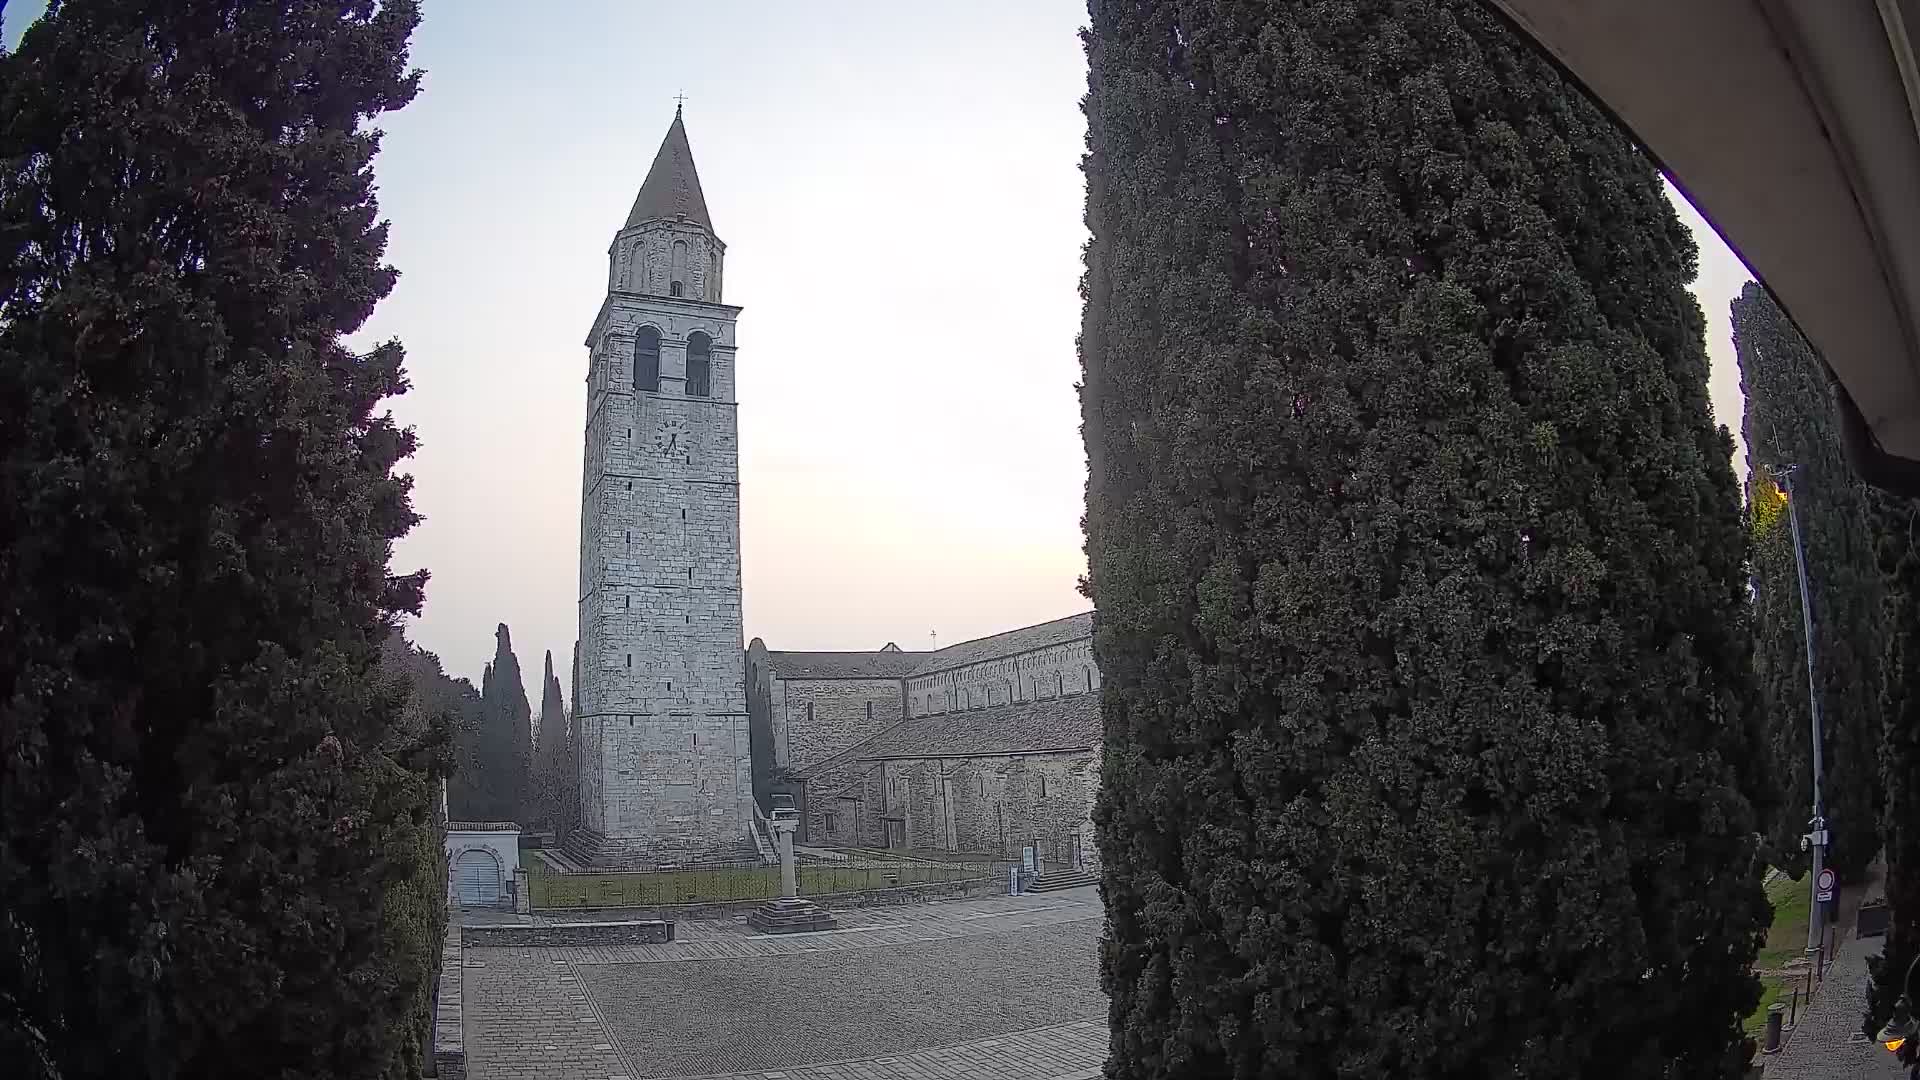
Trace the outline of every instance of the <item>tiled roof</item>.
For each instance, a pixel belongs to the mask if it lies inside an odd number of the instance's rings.
[[[912,671],[925,653],[907,653],[896,649],[891,651],[861,652],[768,652],[768,664],[773,677],[785,679],[896,679]]]
[[[1080,614],[960,643],[929,653],[908,654],[923,658],[913,673],[918,675],[981,663],[1032,650],[1092,637],[1093,612]]]
[[[683,121],[678,111],[661,145],[632,207],[626,225],[630,227],[646,220],[673,217],[682,213],[691,221],[711,231],[712,226],[694,165]]]
[[[1099,693],[1081,693],[1054,698],[922,717],[891,727],[855,750],[857,759],[987,756],[1031,752],[1086,749],[1100,745],[1102,734]]]
[[[1088,612],[956,644],[936,651],[903,651],[891,643],[880,651],[844,652],[768,652],[769,663],[773,676],[785,679],[888,679],[940,671],[981,663],[1057,644],[1091,638],[1093,613]]]

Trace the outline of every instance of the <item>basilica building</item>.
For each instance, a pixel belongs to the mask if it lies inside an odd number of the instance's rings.
[[[597,865],[659,865],[750,856],[765,849],[763,820],[774,793],[787,794],[802,812],[802,844],[1012,856],[1034,847],[1050,865],[1087,865],[1093,858],[1090,811],[1099,776],[1099,675],[1091,655],[1091,613],[929,651],[775,652],[757,639],[743,649],[735,326],[743,309],[723,302],[725,248],[707,212],[683,118],[677,113],[628,214],[609,245],[606,294],[589,331],[580,528],[578,669],[575,685],[581,827],[568,843],[577,859]]]

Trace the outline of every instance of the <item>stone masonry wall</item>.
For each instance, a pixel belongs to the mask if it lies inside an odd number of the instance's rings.
[[[1091,811],[1099,780],[1099,752],[1077,751],[1062,753],[949,759],[904,759],[875,762],[851,790],[859,799],[841,799],[835,811],[834,843],[881,846],[890,842],[885,819],[905,819],[892,828],[893,846],[1017,857],[1025,844],[1037,844],[1048,866],[1097,866],[1098,856],[1093,843]]]
[[[737,310],[708,302],[610,291],[589,335],[588,410],[584,449],[580,562],[578,715],[584,735],[579,777],[589,849],[628,862],[685,860],[734,853],[752,828],[752,779],[743,669],[734,326]],[[622,233],[615,245],[614,285],[618,288],[621,251],[628,252],[627,274],[639,274],[653,249],[666,250],[687,231],[684,223],[661,223]],[[634,336],[643,324],[661,332],[659,392],[637,392],[633,386]],[[686,394],[686,341],[696,330],[711,336],[711,397]],[[720,252],[716,242],[697,251],[692,297],[707,295],[704,269]]]
[[[588,826],[601,835],[603,852],[630,860],[678,862],[731,858],[738,854],[753,825],[748,724],[745,715],[678,714],[661,717],[597,717],[603,769],[602,824]]]
[[[691,222],[648,221],[620,231],[609,250],[609,290],[669,296],[673,265],[673,243],[686,244],[685,297],[695,300],[721,301],[721,276],[725,245],[705,229]]]
[[[885,841],[878,831],[877,818],[867,812],[867,808],[880,806],[879,802],[867,803],[863,789],[878,766],[874,763],[848,758],[811,769],[806,778],[805,821],[801,835],[808,844],[839,846],[879,846]]]
[[[1090,639],[1081,639],[967,666],[912,676],[904,681],[909,716],[919,716],[1051,697],[1099,689],[1101,679],[1092,657]]]
[[[801,770],[847,749],[903,719],[903,702],[899,679],[772,679],[773,727],[776,763]]]

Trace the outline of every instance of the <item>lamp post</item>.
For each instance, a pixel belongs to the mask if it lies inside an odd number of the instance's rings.
[[[1799,466],[1790,464],[1769,470],[1780,480],[1786,497],[1800,592],[1809,689],[1811,740],[1812,817],[1802,845],[1810,852],[1809,890],[1812,898],[1806,951],[1813,959],[1816,976],[1822,976],[1824,936],[1824,909],[1819,897],[1819,882],[1829,841],[1821,786],[1823,770],[1823,737],[1822,708],[1816,674],[1816,647],[1810,597],[1810,589],[1794,482]]]

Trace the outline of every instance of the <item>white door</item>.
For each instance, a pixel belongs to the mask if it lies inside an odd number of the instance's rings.
[[[501,875],[498,861],[492,852],[482,849],[471,849],[460,853],[455,870],[455,889],[458,903],[463,906],[498,905],[501,897]]]

